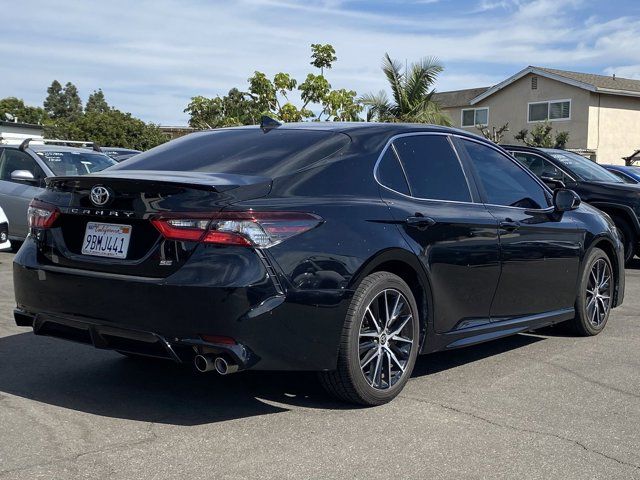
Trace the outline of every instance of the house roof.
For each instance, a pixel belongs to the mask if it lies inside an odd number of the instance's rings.
[[[592,92],[628,96],[636,96],[640,97],[640,80],[636,80],[617,77],[592,74],[553,69],[533,66],[529,66],[514,75],[486,90],[470,100],[469,102],[472,106],[523,77],[529,74],[534,74],[578,87]]]
[[[484,87],[480,88],[476,88],[461,90],[441,92],[435,92],[432,98],[439,103],[442,108],[451,108],[455,107],[468,106],[471,100],[486,91],[490,87]]]

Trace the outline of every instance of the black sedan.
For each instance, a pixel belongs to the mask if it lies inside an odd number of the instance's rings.
[[[197,370],[226,374],[245,369],[317,371],[328,390],[346,401],[375,406],[395,398],[409,379],[418,354],[461,347],[561,322],[570,322],[578,335],[596,335],[605,327],[611,308],[621,304],[624,291],[624,269],[621,243],[611,220],[564,188],[552,191],[502,149],[474,135],[447,128],[403,124],[313,123],[281,125],[270,121],[262,127],[240,127],[195,133],[138,155],[99,174],[51,178],[28,212],[32,231],[15,258],[14,275],[17,325],[33,327],[35,333],[83,342],[133,356],[149,356],[194,363]]]

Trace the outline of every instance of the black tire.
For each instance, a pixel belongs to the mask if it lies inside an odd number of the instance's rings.
[[[577,297],[575,305],[576,315],[571,322],[574,332],[581,336],[591,336],[599,334],[605,327],[610,313],[614,290],[615,280],[611,263],[605,252],[598,248],[593,248],[588,254],[585,260],[585,266],[580,278]],[[595,285],[599,285],[598,274],[593,272],[599,267],[603,267],[606,274],[609,278],[608,283],[597,290],[603,297],[594,299]],[[601,309],[602,313],[594,311],[594,308]],[[609,299],[604,300],[605,296]]]
[[[320,380],[327,391],[338,398],[347,402],[370,406],[380,405],[389,402],[399,394],[411,376],[419,349],[419,317],[417,305],[410,288],[400,277],[388,272],[376,272],[366,277],[355,292],[347,312],[339,347],[337,369],[329,372],[320,372]],[[388,319],[389,306],[385,307],[382,313],[379,309],[375,316],[371,312],[379,305],[387,304],[387,294],[395,304],[391,309],[392,318],[385,327],[374,320],[378,314],[385,313]],[[378,331],[361,331],[374,325]],[[363,370],[368,368],[370,376]],[[367,363],[369,353],[373,353]],[[411,343],[407,342],[411,334]]]
[[[620,216],[612,216],[612,218],[621,238],[622,243],[624,247],[624,257],[625,265],[627,265],[634,259],[637,242],[637,235],[628,221]]]

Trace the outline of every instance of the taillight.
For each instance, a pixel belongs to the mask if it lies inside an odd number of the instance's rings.
[[[35,199],[30,202],[27,213],[29,227],[33,228],[44,229],[51,228],[60,214],[60,212],[57,207]]]
[[[322,221],[320,217],[309,213],[287,212],[219,212],[211,214],[193,214],[185,213],[165,215],[152,219],[152,223],[166,239],[185,241],[197,241],[211,244],[245,246],[251,246],[265,248],[275,245],[291,237],[307,231],[319,225]]]

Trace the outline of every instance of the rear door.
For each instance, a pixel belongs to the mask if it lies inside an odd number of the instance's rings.
[[[9,233],[11,237],[25,238],[28,232],[27,223],[27,208],[32,198],[43,191],[43,182],[46,175],[42,169],[28,153],[12,148],[5,148],[0,151],[0,205],[3,209],[9,221]],[[33,174],[35,180],[31,182],[11,180],[11,173],[18,170],[27,170]]]
[[[445,332],[471,325],[488,321],[491,303],[499,277],[499,252],[496,220],[481,203],[474,201],[477,197],[465,174],[448,136],[440,134],[412,134],[399,136],[389,144],[379,162],[376,174],[381,187],[382,198],[387,202],[407,241],[428,272],[434,299],[434,322],[436,331]]]
[[[466,154],[487,207],[498,222],[500,240],[502,272],[491,311],[493,320],[554,311],[573,307],[579,268],[579,261],[583,245],[583,236],[570,211],[562,215],[535,213],[538,209],[548,208],[551,204],[550,194],[537,182],[525,168],[496,148],[468,139],[456,139],[457,143]]]

